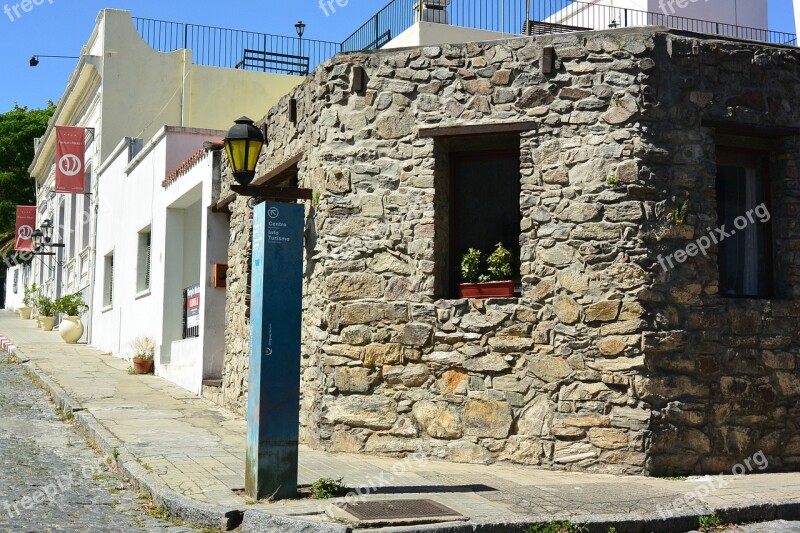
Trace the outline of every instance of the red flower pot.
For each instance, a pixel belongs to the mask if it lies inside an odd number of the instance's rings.
[[[514,296],[514,281],[497,281],[495,282],[473,283],[464,283],[459,285],[459,290],[461,298],[509,298]]]

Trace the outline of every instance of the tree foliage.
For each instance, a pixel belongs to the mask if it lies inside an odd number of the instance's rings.
[[[0,114],[0,246],[13,240],[16,216],[15,207],[19,205],[33,205],[35,201],[35,183],[28,170],[34,156],[34,139],[42,136],[45,132],[50,118],[55,110],[55,105],[50,101],[45,109],[30,109],[16,105],[10,111]]]

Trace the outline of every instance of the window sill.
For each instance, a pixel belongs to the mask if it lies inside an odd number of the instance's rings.
[[[149,289],[147,289],[136,294],[134,299],[137,300],[145,298],[150,296],[151,294],[151,289],[147,288]]]
[[[101,313],[106,313],[113,310],[114,307],[113,304],[111,304],[101,308]]]

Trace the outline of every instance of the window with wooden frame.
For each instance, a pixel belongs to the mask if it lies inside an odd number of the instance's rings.
[[[773,241],[771,221],[771,189],[769,152],[733,147],[717,146],[716,198],[717,202],[717,229],[715,237],[718,241],[719,294],[723,296],[750,298],[770,298],[774,296],[774,278]]]

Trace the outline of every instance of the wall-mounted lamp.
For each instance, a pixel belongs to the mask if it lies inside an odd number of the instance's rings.
[[[296,166],[299,159],[291,159],[268,174],[256,179],[254,185],[255,172],[260,152],[265,142],[265,137],[261,130],[257,128],[252,120],[245,116],[235,121],[235,125],[227,132],[224,143],[234,178],[239,184],[231,184],[230,189],[236,194],[254,199],[265,199],[269,198],[287,201],[310,200],[313,196],[313,190],[294,187],[275,187],[275,177],[281,175],[293,166]]]
[[[39,59],[42,58],[47,58],[70,59],[80,59],[80,56],[72,56],[50,55],[35,55],[30,58],[29,63],[30,67],[34,67],[38,66],[40,62]]]
[[[254,180],[256,167],[261,150],[265,142],[264,135],[260,129],[256,127],[253,121],[247,117],[242,117],[235,121],[235,125],[228,131],[224,140],[225,147],[235,180],[243,186],[247,186]]]

